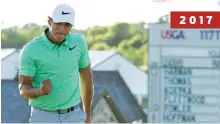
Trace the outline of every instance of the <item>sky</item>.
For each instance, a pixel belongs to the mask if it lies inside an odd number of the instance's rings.
[[[53,9],[58,3],[62,3],[64,2],[70,4],[74,9],[76,11],[75,28],[80,29],[84,29],[88,27],[91,27],[95,25],[104,26],[113,24],[119,22],[137,23],[138,22],[143,21],[147,23],[152,23],[156,21],[160,17],[167,14],[171,11],[220,11],[220,7],[217,4],[219,0],[161,0],[165,2],[154,2],[154,0],[1,0],[0,8],[1,16],[0,15],[1,23],[1,28],[5,28],[13,26],[22,26],[27,23],[36,23],[40,25],[47,25],[47,16],[51,15]]]

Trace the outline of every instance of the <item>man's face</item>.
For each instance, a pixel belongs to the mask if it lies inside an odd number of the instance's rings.
[[[50,30],[54,40],[58,43],[60,43],[64,41],[65,37],[66,36],[67,36],[72,26],[71,24],[67,23],[57,23],[53,22],[53,21],[50,17],[49,19],[49,23],[48,21],[50,28]]]

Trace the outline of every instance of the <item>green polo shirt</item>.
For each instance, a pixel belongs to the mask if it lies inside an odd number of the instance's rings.
[[[61,46],[56,45],[50,42],[47,38],[45,34],[46,29],[42,34],[31,41],[24,46],[20,54],[20,67],[19,74],[27,76],[33,76],[35,79],[33,83],[33,87],[40,87],[43,80],[47,78],[51,80],[52,86],[52,93],[48,95],[42,96],[35,99],[30,99],[30,105],[41,109],[48,110],[52,110],[65,109],[80,103],[80,99],[79,78],[79,68],[83,68],[87,67],[90,63],[90,61],[88,53],[88,49],[86,41],[79,35],[71,33],[66,37],[66,39]]]

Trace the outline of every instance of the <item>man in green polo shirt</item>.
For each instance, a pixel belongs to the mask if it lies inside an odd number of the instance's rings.
[[[24,46],[21,52],[20,57],[19,82],[19,87],[20,93],[24,98],[29,99],[29,103],[32,108],[30,122],[33,123],[78,123],[82,122],[91,123],[91,107],[93,96],[93,79],[92,72],[90,68],[90,61],[88,53],[88,49],[86,41],[79,35],[71,33],[70,30],[74,23],[75,14],[74,9],[70,6],[66,4],[58,4],[54,10],[51,16],[48,17],[48,28],[46,28],[42,34],[32,40]],[[82,101],[83,109],[80,108],[80,104]]]

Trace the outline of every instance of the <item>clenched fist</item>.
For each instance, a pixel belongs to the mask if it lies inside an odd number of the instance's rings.
[[[41,94],[43,95],[47,95],[51,93],[52,91],[52,84],[49,79],[45,79],[44,81],[43,79],[40,89],[41,87]]]

